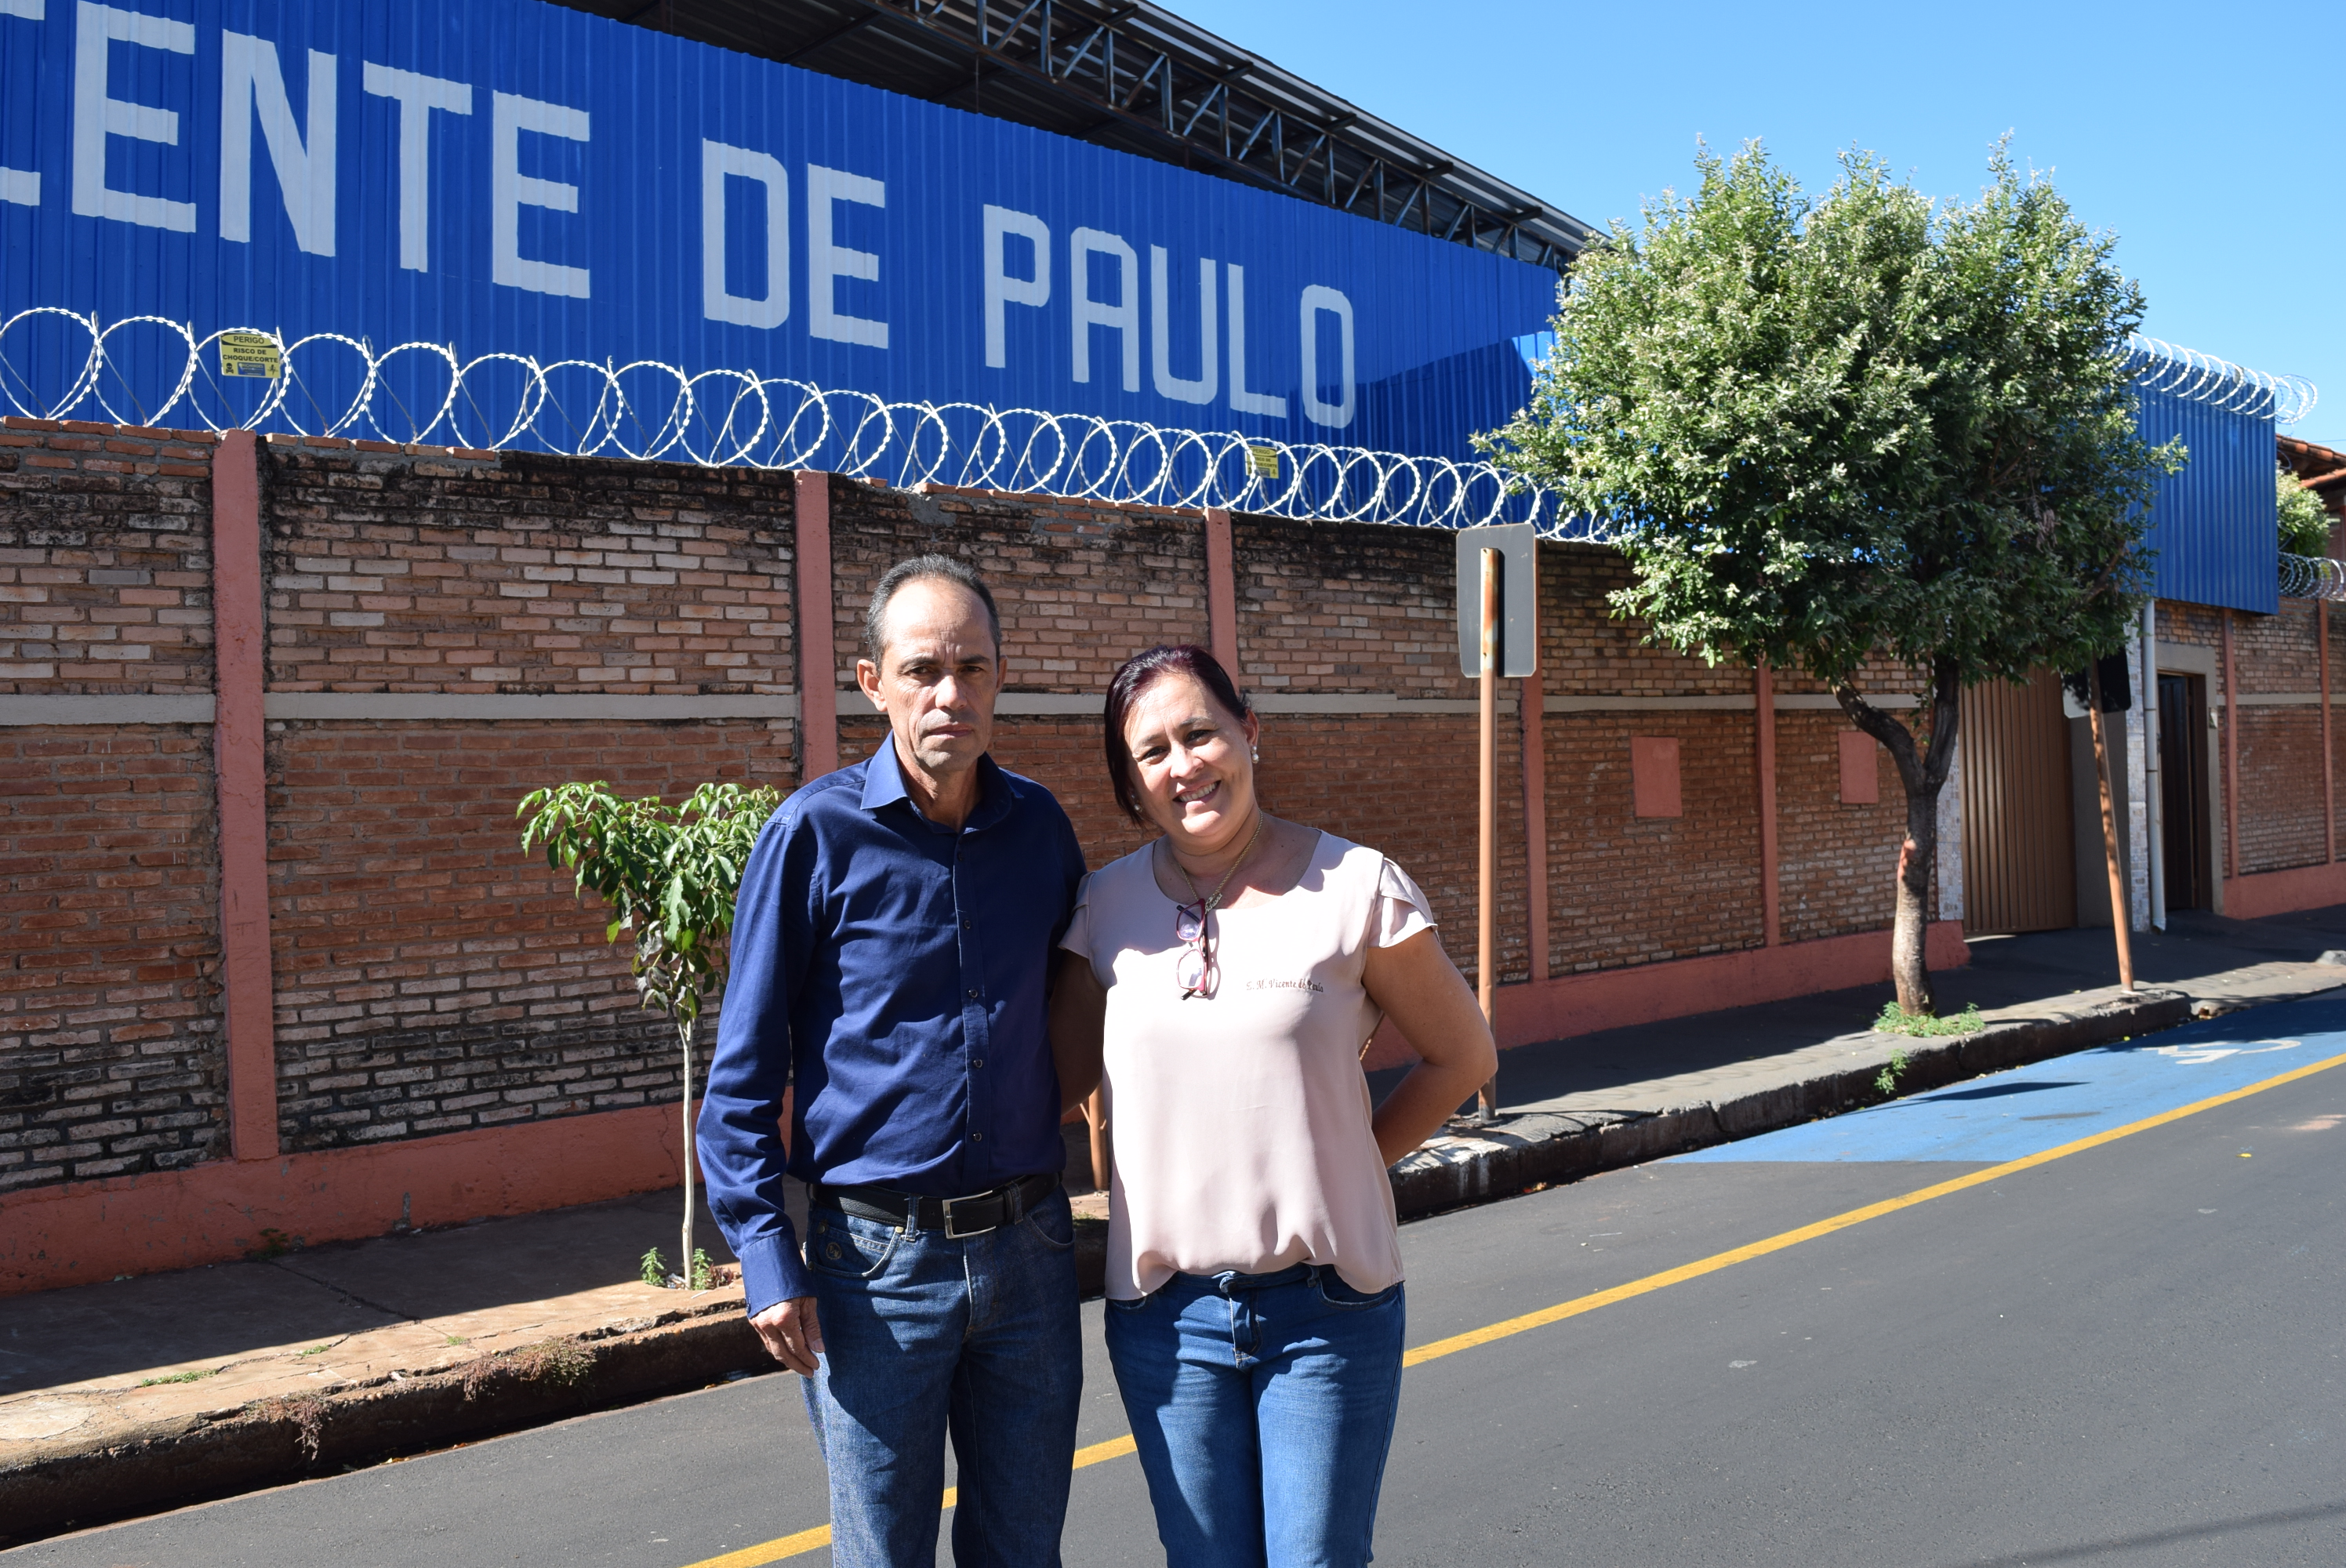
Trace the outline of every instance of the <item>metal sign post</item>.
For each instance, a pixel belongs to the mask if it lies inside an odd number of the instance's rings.
[[[1479,736],[1479,866],[1477,977],[1478,1002],[1495,1039],[1494,989],[1494,890],[1496,876],[1496,677],[1498,658],[1500,550],[1480,547]],[[1478,1106],[1484,1124],[1495,1122],[1498,1110],[1495,1073],[1478,1093]]]
[[[1478,679],[1479,702],[1477,994],[1480,1007],[1495,1038],[1497,827],[1496,684],[1500,677],[1520,678],[1536,673],[1536,534],[1530,524],[1462,529],[1457,536],[1458,618],[1462,670]],[[1496,1072],[1476,1096],[1480,1121],[1488,1125],[1498,1118]]]

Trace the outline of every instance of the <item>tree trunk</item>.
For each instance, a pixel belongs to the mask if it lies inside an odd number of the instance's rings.
[[[1897,866],[1892,942],[1892,977],[1899,1006],[1909,1014],[1934,1014],[1937,1010],[1927,967],[1925,948],[1937,840],[1937,801],[1954,758],[1961,687],[1954,661],[1943,656],[1933,662],[1926,747],[1918,744],[1912,730],[1897,718],[1872,705],[1846,682],[1833,688],[1835,698],[1852,723],[1888,749],[1896,764],[1906,799],[1906,830]]]
[[[686,1288],[693,1288],[695,1275],[693,1263],[696,1212],[694,1126],[692,1087],[694,1023],[686,1020],[678,1024],[682,1058],[682,1156],[684,1197],[678,1271]]]

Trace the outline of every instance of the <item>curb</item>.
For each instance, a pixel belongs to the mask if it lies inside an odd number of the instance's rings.
[[[1885,1100],[1873,1080],[1888,1059],[1893,1037],[1871,1033],[1851,1037],[1854,1064],[1722,1101],[1704,1101],[1649,1113],[1517,1113],[1498,1126],[1436,1139],[1395,1166],[1392,1176],[1397,1214],[1405,1220],[1513,1196],[1535,1188],[1787,1127]],[[1895,1093],[1905,1095],[2181,1024],[2194,1016],[2193,1000],[2183,993],[2147,990],[2081,1011],[1993,1023],[1974,1034],[1897,1042],[1908,1057]]]
[[[442,1374],[391,1377],[150,1423],[77,1444],[60,1444],[0,1474],[0,1547],[338,1471],[698,1388],[744,1370],[775,1369],[735,1300],[662,1316],[641,1327],[596,1337],[565,1337],[477,1359]]]
[[[397,1376],[174,1419],[47,1451],[0,1473],[0,1547],[351,1469],[702,1387],[732,1375],[777,1369],[732,1300],[676,1312],[606,1334],[555,1339],[426,1376]],[[1873,1080],[1892,1049],[1888,1035],[1849,1035],[1848,1064],[1721,1101],[1699,1101],[1651,1113],[1518,1113],[1495,1128],[1436,1139],[1393,1169],[1398,1216],[1413,1219],[1813,1120],[1884,1100]],[[2076,1011],[1998,1023],[1971,1035],[1899,1042],[1908,1059],[1897,1088],[1901,1095],[2179,1024],[2194,1016],[2193,999],[2178,992],[2146,991]],[[1101,1291],[1106,1226],[1080,1226],[1076,1246],[1079,1278],[1086,1298]]]

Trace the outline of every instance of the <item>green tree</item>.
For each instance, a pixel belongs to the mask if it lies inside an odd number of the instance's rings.
[[[632,935],[631,970],[645,1008],[666,1013],[678,1033],[682,1064],[684,1207],[678,1269],[688,1284],[699,1288],[706,1271],[696,1265],[692,1095],[694,1033],[705,1003],[720,995],[726,976],[729,940],[742,870],[760,829],[780,802],[779,790],[725,783],[704,783],[680,807],[668,808],[658,796],[623,800],[603,780],[537,789],[520,802],[525,853],[542,847],[550,868],[574,870],[576,894],[596,893],[612,912],[606,942]]]
[[[2276,473],[2280,549],[2297,555],[2318,557],[2328,555],[2333,520],[2314,492],[2306,489],[2294,474],[2283,468]]]
[[[1999,145],[1979,200],[1933,202],[1862,151],[1846,154],[1831,191],[1815,202],[1753,142],[1728,161],[1702,150],[1698,193],[1647,204],[1641,229],[1619,223],[1574,264],[1530,406],[1483,444],[1522,478],[1561,492],[1568,509],[1606,520],[1633,568],[1630,585],[1610,596],[1616,615],[1644,619],[1647,639],[1706,657],[1801,671],[1827,686],[1851,721],[1890,750],[1906,793],[1906,833],[1897,866],[1893,969],[1899,1004],[1912,1014],[1936,1011],[1923,952],[1939,793],[1953,759],[1962,691],[1984,681],[2025,679],[2039,667],[2073,668],[2122,646],[2139,606],[2148,564],[2140,541],[2156,473],[2179,464],[2180,445],[2151,451],[2138,436],[2128,395],[2127,338],[2143,313],[2140,291],[2113,266],[2113,238],[2086,231],[2049,182],[2017,172]],[[1923,690],[1909,719],[1870,697],[1898,667]]]

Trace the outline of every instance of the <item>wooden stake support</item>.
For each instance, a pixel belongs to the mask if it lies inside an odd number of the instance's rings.
[[[2130,992],[2136,989],[2130,947],[2130,911],[2126,901],[2117,846],[2112,767],[2106,736],[2098,660],[2088,662],[2088,720],[2096,765],[2103,840],[2109,886],[2109,899],[2122,987]]]

